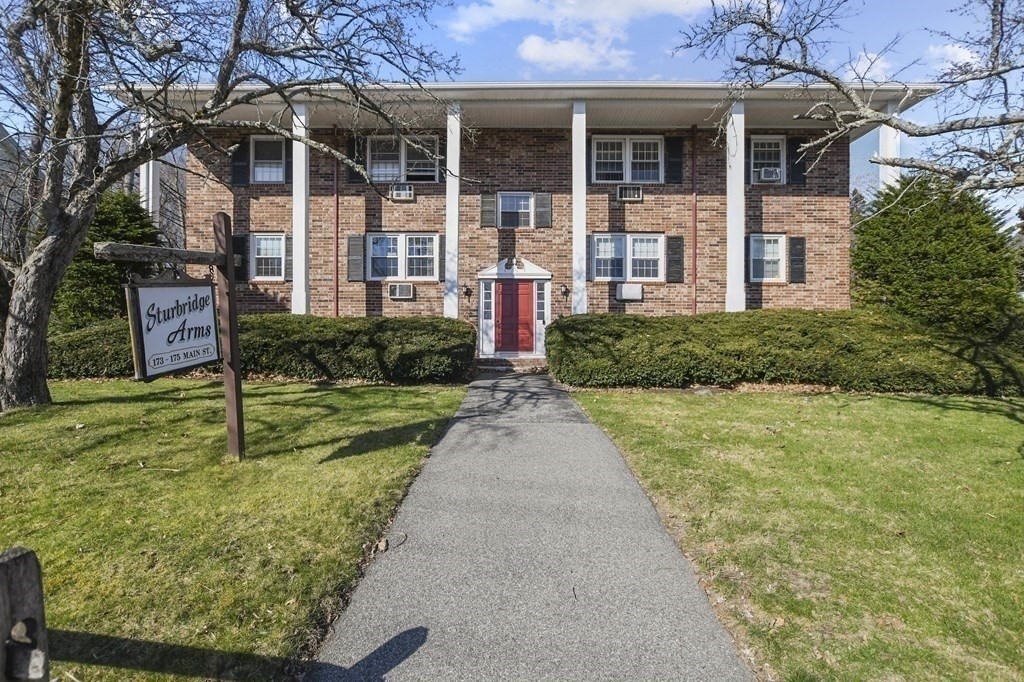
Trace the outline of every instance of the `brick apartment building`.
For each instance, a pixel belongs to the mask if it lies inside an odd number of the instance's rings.
[[[588,312],[624,312],[663,315],[785,307],[836,309],[850,307],[849,140],[838,141],[817,163],[810,164],[795,151],[821,124],[797,118],[825,89],[771,86],[747,92],[719,131],[727,89],[719,83],[440,84],[429,87],[434,98],[404,92],[404,115],[417,117],[416,136],[402,140],[380,130],[375,122],[360,122],[346,105],[310,97],[287,112],[272,102],[260,107],[260,115],[291,121],[292,134],[342,150],[361,164],[374,181],[307,144],[228,127],[188,148],[186,247],[212,249],[211,216],[221,210],[233,216],[236,252],[245,254],[238,287],[242,310],[357,316],[443,315],[467,320],[478,327],[480,357],[543,357],[545,326],[561,315]],[[877,107],[906,108],[920,101],[901,87],[876,87],[871,98]],[[157,164],[148,164],[141,177],[144,202],[159,206]],[[898,136],[883,128],[879,146],[883,155],[898,155]],[[238,120],[253,120],[255,108],[239,112]],[[230,159],[221,150],[238,145]]]

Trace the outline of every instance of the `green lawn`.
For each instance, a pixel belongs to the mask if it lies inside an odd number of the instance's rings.
[[[52,647],[58,658],[54,678],[68,680],[163,678],[173,674],[224,679],[267,679],[279,675],[288,658],[307,651],[339,605],[339,596],[353,584],[362,558],[385,524],[463,396],[463,387],[321,387],[298,384],[245,384],[248,456],[241,464],[222,464],[225,447],[223,388],[218,382],[164,379],[148,385],[124,381],[53,383],[55,406],[0,416],[0,548],[20,544],[36,550],[42,561]]]
[[[889,396],[734,393],[706,396],[669,392],[583,391],[575,395],[584,408],[616,440],[691,559],[725,622],[754,653],[762,675],[791,679],[1024,679],[1024,401]]]

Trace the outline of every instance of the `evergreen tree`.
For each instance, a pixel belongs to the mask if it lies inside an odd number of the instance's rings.
[[[879,192],[870,205],[869,217],[858,228],[853,250],[852,263],[855,279],[854,295],[858,302],[880,305],[933,326],[973,336],[991,335],[1005,329],[1010,321],[1019,314],[1021,304],[1018,296],[1017,257],[1009,236],[1001,229],[1003,216],[993,208],[990,200],[975,192],[957,191],[951,182],[928,176],[909,176]]]
[[[132,274],[147,276],[153,272],[153,265],[144,263],[125,263],[98,261],[93,254],[93,243],[106,241],[159,246],[161,238],[148,213],[140,204],[138,194],[116,191],[105,193],[100,202],[86,240],[70,264],[56,296],[51,319],[51,331],[60,332],[84,327],[101,320],[124,316],[126,312],[126,299],[123,286]]]

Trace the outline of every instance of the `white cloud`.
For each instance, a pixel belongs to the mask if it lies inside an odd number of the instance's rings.
[[[601,69],[624,70],[630,68],[631,51],[613,47],[606,41],[597,41],[589,42],[581,38],[561,39],[548,40],[538,35],[530,35],[525,37],[517,49],[517,53],[522,60],[548,71],[563,69],[579,71],[591,71]]]
[[[883,55],[875,53],[862,51],[846,70],[845,80],[856,81],[862,80],[876,82],[884,82],[892,76],[892,62]]]
[[[941,45],[930,45],[926,51],[926,56],[935,68],[940,69],[944,71],[955,65],[973,64],[979,61],[979,56],[967,48],[960,45],[952,44],[945,44]]]
[[[521,59],[547,70],[562,68],[583,71],[603,69],[624,70],[631,68],[631,51],[621,46],[628,38],[628,27],[632,21],[663,15],[684,19],[691,17],[711,4],[711,0],[486,0],[457,7],[453,19],[446,25],[450,35],[457,40],[472,40],[477,34],[507,22],[524,21],[551,27],[554,35],[550,38],[531,33],[522,40],[517,51]]]

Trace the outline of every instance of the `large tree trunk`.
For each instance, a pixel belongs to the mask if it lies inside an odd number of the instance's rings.
[[[0,410],[6,411],[13,408],[50,404],[51,398],[47,383],[48,352],[47,343],[47,332],[51,309],[61,279],[75,253],[85,239],[88,226],[95,208],[87,211],[88,215],[71,219],[65,215],[60,219],[62,224],[50,225],[47,235],[31,253],[19,272],[12,289],[0,356]]]

